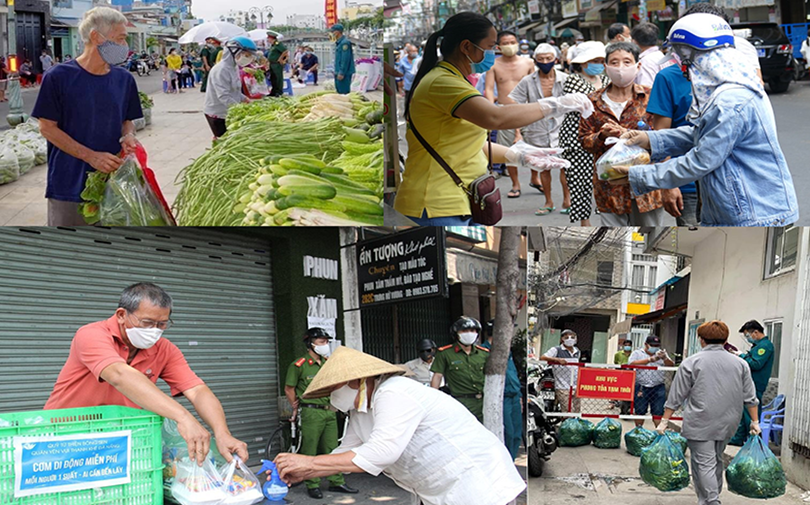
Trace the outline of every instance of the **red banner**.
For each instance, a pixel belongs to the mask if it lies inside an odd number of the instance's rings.
[[[326,25],[327,29],[331,27],[338,22],[337,4],[337,0],[325,0],[325,9]]]
[[[633,399],[635,380],[635,371],[591,368],[585,367],[579,368],[579,375],[577,383],[577,397],[584,398],[595,398],[626,401],[632,401]]]

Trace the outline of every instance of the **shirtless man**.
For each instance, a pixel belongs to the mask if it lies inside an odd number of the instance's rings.
[[[498,34],[498,42],[502,55],[496,59],[492,69],[486,73],[484,95],[491,103],[496,103],[495,90],[497,84],[498,97],[503,97],[502,103],[514,103],[509,100],[508,96],[522,78],[533,73],[536,68],[533,59],[525,58],[518,55],[518,40],[516,35],[509,31],[503,31]],[[520,184],[516,166],[506,166],[512,182],[512,188],[507,195],[510,199],[520,197]],[[515,130],[498,130],[498,144],[510,147],[516,142],[515,135]],[[536,171],[532,171],[530,186],[542,190],[538,176]]]

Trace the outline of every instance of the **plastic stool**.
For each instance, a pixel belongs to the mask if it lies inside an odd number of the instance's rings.
[[[308,73],[306,81],[306,83],[314,83],[315,81],[315,79],[314,74],[310,73]]]
[[[283,93],[288,95],[293,96],[293,90],[291,80],[292,79],[286,78],[284,80],[284,86]]]
[[[43,77],[43,74],[37,74],[36,79],[36,83],[37,85],[41,85]]]

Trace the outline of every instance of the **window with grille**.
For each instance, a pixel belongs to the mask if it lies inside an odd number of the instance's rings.
[[[780,228],[768,228],[767,235],[767,245],[765,263],[765,279],[769,278],[794,269],[796,264],[798,250],[799,232],[800,228],[792,226]]]
[[[779,368],[782,332],[783,320],[774,320],[772,321],[765,321],[763,325],[765,329],[765,335],[772,341],[774,348],[774,360],[771,374],[771,378],[778,378],[779,374]]]
[[[600,286],[613,286],[613,271],[614,267],[613,262],[609,261],[599,261],[597,265],[597,284]]]
[[[656,262],[656,260],[655,256],[651,255],[643,254],[632,254],[632,260],[634,261],[647,262]]]

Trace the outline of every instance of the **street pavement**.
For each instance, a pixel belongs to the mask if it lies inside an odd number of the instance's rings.
[[[211,146],[212,134],[202,112],[205,95],[199,91],[199,87],[176,94],[162,93],[162,76],[154,72],[151,76],[135,77],[140,90],[150,95],[154,102],[152,113],[152,125],[136,133],[148,154],[148,165],[155,173],[162,192],[171,206],[181,188],[177,179],[181,171],[207,150]],[[14,182],[0,186],[0,226],[43,226],[47,224],[47,204],[44,196],[47,177],[47,165],[43,164],[34,168]],[[295,96],[323,90],[328,80],[324,80],[320,86],[309,85],[303,88],[294,88]],[[24,91],[27,110],[32,110],[38,89]],[[368,99],[382,101],[382,90],[366,93]],[[0,106],[0,114],[4,114],[2,107],[8,104],[3,102]]]
[[[776,118],[779,141],[793,177],[800,208],[800,218],[797,224],[803,226],[810,226],[810,200],[801,196],[810,192],[810,163],[807,156],[810,151],[810,138],[807,134],[810,115],[810,80],[806,79],[799,82],[793,82],[786,94],[769,94]],[[501,191],[504,217],[498,224],[504,226],[516,225],[529,226],[578,226],[579,222],[572,224],[568,216],[560,213],[562,206],[562,191],[557,170],[552,175],[552,199],[557,209],[551,214],[543,216],[535,216],[534,212],[540,207],[544,207],[545,198],[541,192],[529,186],[530,174],[528,170],[523,170],[518,174],[521,185],[521,197],[512,199],[507,198],[507,193],[511,188],[511,181],[506,173],[497,182],[497,186]],[[405,122],[399,118],[400,152],[407,154],[407,145],[404,139],[405,131]],[[601,219],[598,214],[593,214],[591,218],[591,226],[601,226]],[[404,109],[404,103],[401,99],[398,104],[400,115]],[[675,220],[668,215],[668,225],[675,226]]]
[[[551,459],[546,463],[543,476],[529,479],[529,505],[569,505],[573,504],[602,505],[694,505],[698,502],[692,484],[680,491],[664,493],[644,483],[639,476],[639,458],[626,453],[623,437],[621,449],[600,449],[593,446],[574,447],[560,447],[551,455]],[[802,499],[803,490],[789,483],[786,494],[778,498],[766,500],[769,505],[807,505]],[[764,501],[745,498],[729,492],[725,485],[720,497],[724,505],[753,505]],[[624,434],[635,425],[629,421],[622,421]],[[729,447],[726,451],[728,456],[734,455],[739,448]],[[648,421],[645,426],[651,429],[653,425]]]

